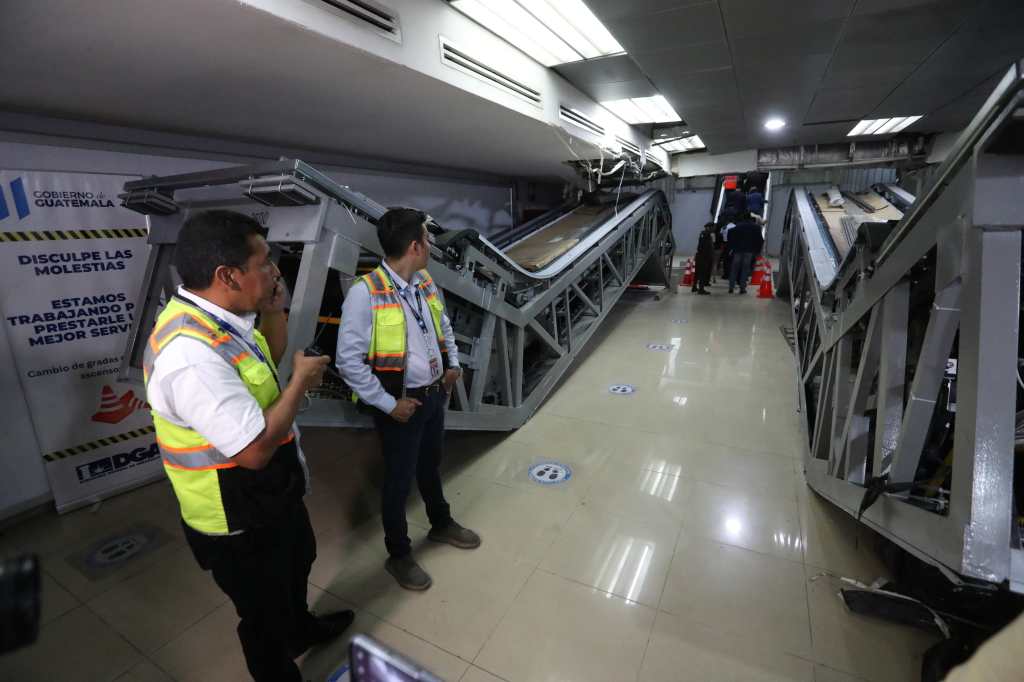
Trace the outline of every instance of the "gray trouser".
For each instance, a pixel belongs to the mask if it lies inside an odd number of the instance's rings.
[[[748,280],[751,273],[751,269],[754,253],[733,253],[730,271],[729,286],[729,290],[731,291],[738,286],[741,291],[746,289]]]

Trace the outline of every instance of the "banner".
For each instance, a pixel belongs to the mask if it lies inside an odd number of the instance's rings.
[[[67,511],[163,475],[146,399],[140,388],[116,383],[134,313],[134,302],[144,274],[148,252],[145,217],[120,207],[117,196],[128,176],[0,171],[0,305],[21,387],[27,401],[41,453],[5,452],[4,457],[43,457],[58,511]]]

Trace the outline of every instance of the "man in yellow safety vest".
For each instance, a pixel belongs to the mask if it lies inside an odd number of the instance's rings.
[[[181,230],[173,258],[183,283],[158,317],[145,351],[143,372],[164,467],[178,499],[186,538],[197,560],[233,602],[240,618],[237,631],[250,673],[256,681],[302,681],[293,659],[310,647],[336,637],[353,621],[353,612],[345,611],[318,617],[308,612],[307,581],[316,550],[314,536],[303,500],[310,481],[293,422],[306,390],[319,385],[329,358],[294,354],[292,379],[280,390],[276,367],[288,344],[281,278],[259,224],[248,215],[218,209],[191,215]]]
[[[406,501],[415,477],[431,524],[428,539],[468,550],[480,546],[480,536],[454,522],[443,493],[439,469],[443,451],[444,416],[449,393],[460,375],[458,349],[451,326],[434,283],[427,271],[431,235],[426,227],[430,217],[415,209],[391,208],[377,222],[377,234],[385,256],[381,265],[358,281],[345,296],[337,348],[337,367],[359,400],[370,407],[380,436],[386,471],[382,495],[382,518],[389,557],[384,566],[404,589],[425,590],[431,586],[431,578],[413,559],[405,510]]]

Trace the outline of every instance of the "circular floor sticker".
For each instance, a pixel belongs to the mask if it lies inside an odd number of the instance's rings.
[[[572,474],[570,467],[567,465],[555,462],[542,462],[532,466],[529,471],[529,477],[535,482],[545,485],[552,485],[564,483],[570,479]]]
[[[658,343],[650,343],[646,346],[648,350],[664,352],[674,350],[674,346],[670,344]]]
[[[632,395],[636,390],[634,386],[629,384],[614,384],[609,386],[609,392],[618,395]]]

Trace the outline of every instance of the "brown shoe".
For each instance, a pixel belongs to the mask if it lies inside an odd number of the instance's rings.
[[[432,585],[432,579],[416,562],[410,554],[399,558],[390,557],[386,560],[385,568],[396,580],[400,586],[406,589],[416,591],[424,591]]]
[[[452,520],[444,529],[432,529],[428,534],[428,539],[434,542],[445,543],[461,549],[474,549],[480,546],[481,540],[479,536],[474,532],[465,528]]]

